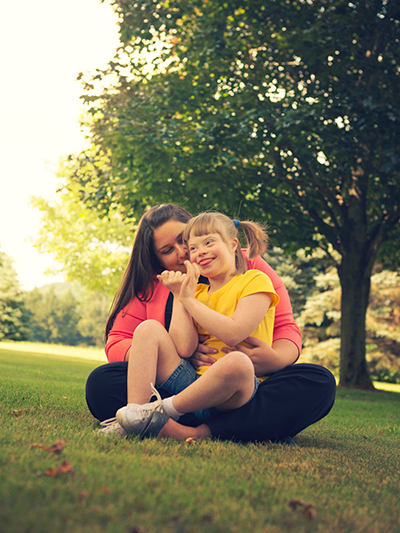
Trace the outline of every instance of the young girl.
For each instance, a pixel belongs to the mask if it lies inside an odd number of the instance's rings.
[[[251,401],[263,376],[255,377],[254,365],[249,356],[240,351],[230,351],[232,347],[242,342],[250,336],[260,339],[271,345],[274,320],[274,309],[279,299],[268,276],[259,271],[247,270],[238,239],[237,223],[218,213],[204,213],[190,220],[184,231],[183,238],[189,249],[191,263],[185,260],[186,271],[165,271],[157,278],[174,294],[174,305],[169,334],[156,320],[147,320],[136,328],[130,353],[128,371],[128,405],[118,410],[116,419],[126,432],[143,436],[157,435],[170,416],[175,421],[184,413],[193,412],[199,421],[215,415],[215,412],[236,409]],[[196,372],[187,360],[196,349],[199,333],[210,335],[207,344],[219,350],[215,357],[217,361],[213,365],[201,367]],[[251,258],[266,252],[267,234],[257,223],[241,221],[240,225],[245,234]],[[162,400],[151,384],[155,382],[164,390],[174,396]],[[197,284],[198,275],[207,276],[210,285]],[[149,404],[150,386],[159,399]]]

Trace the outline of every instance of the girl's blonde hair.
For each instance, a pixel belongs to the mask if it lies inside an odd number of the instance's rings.
[[[268,242],[268,236],[266,230],[261,224],[251,221],[234,221],[222,213],[214,212],[206,212],[198,215],[188,221],[183,233],[183,240],[187,244],[191,235],[196,236],[201,236],[213,233],[218,233],[221,237],[223,241],[227,244],[235,238],[239,240],[238,228],[242,229],[246,240],[248,251],[247,258],[252,259],[267,252]],[[248,269],[242,253],[239,242],[235,252],[235,261],[237,273],[244,273]]]

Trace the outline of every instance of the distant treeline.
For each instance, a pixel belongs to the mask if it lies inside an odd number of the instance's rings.
[[[0,340],[14,340],[74,345],[104,346],[104,328],[112,298],[99,292],[85,290],[79,283],[51,284],[28,292],[20,290],[16,273],[8,256],[0,251]],[[271,250],[266,259],[280,275],[289,291],[295,316],[303,334],[303,349],[302,360],[325,365],[337,375],[340,361],[340,319],[341,291],[336,269],[329,265],[325,257],[316,253],[308,256],[302,249],[293,257],[285,256],[280,249]],[[400,273],[381,269],[377,266],[372,277],[371,294],[367,317],[367,360],[373,379],[400,383]]]
[[[102,346],[105,320],[108,314],[110,302],[108,297],[100,293],[88,292],[78,284],[70,283],[63,283],[51,284],[29,291],[21,291],[15,270],[12,265],[12,260],[5,254],[0,251],[0,340],[14,340],[63,344],[74,346],[81,345]]]

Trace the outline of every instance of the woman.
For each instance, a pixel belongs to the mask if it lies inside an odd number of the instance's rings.
[[[256,365],[260,359],[264,361],[262,371],[271,376],[261,384],[255,397],[246,405],[234,411],[220,414],[198,427],[191,427],[195,422],[188,414],[179,424],[170,419],[157,436],[171,436],[183,439],[189,437],[213,437],[244,441],[260,441],[265,440],[280,441],[290,439],[305,428],[326,416],[334,402],[336,385],[332,374],[321,366],[305,364],[292,364],[298,359],[301,348],[301,335],[293,317],[288,294],[280,278],[264,260],[257,258],[252,261],[245,260],[249,269],[259,269],[269,276],[280,299],[276,311],[272,349],[262,341],[247,339],[254,349],[231,347],[246,353]],[[145,320],[150,318],[159,321],[168,331],[173,309],[172,295],[155,277],[164,270],[187,271],[183,261],[188,260],[188,252],[182,241],[182,233],[191,215],[182,208],[172,203],[151,208],[141,217],[130,260],[106,326],[108,364],[96,368],[88,378],[86,392],[88,406],[93,416],[101,421],[115,416],[116,411],[127,403],[127,368],[133,333],[136,327]],[[212,349],[201,344],[192,358],[194,367],[215,362]],[[121,428],[116,425],[107,429],[119,433]],[[267,350],[269,358],[261,357]]]

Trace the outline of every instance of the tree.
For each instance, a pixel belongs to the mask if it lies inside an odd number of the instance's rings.
[[[133,223],[126,224],[117,210],[112,210],[107,214],[100,214],[90,209],[80,200],[76,185],[70,183],[68,187],[61,184],[58,192],[59,196],[57,202],[51,202],[38,197],[32,198],[31,203],[40,210],[42,214],[39,235],[35,245],[41,252],[53,253],[60,266],[53,269],[52,273],[63,272],[70,281],[80,282],[90,291],[98,292],[108,296],[114,295],[120,281],[127,262],[135,227]],[[73,172],[73,163],[67,160],[61,163],[59,169],[59,174],[66,178]]]
[[[78,330],[81,335],[86,338],[88,343],[95,346],[104,347],[104,340],[105,326],[110,307],[110,302],[106,295],[99,292],[94,293],[90,292],[84,292],[79,300],[80,313],[81,317],[77,325]]]
[[[24,322],[24,318],[23,305],[19,283],[17,277],[17,273],[13,267],[11,258],[0,250],[0,340],[8,339],[13,340],[25,340],[27,333]]]
[[[400,335],[399,331],[400,313],[400,274],[395,272],[383,270],[378,264],[371,278],[371,287],[370,302],[366,320],[367,360],[368,366],[375,380],[381,381],[400,382]],[[320,362],[336,373],[339,367],[340,331],[340,283],[336,272],[332,267],[328,267],[324,272],[320,272],[315,278],[314,289],[309,296],[298,318],[298,323],[303,330],[304,356],[313,362]]]
[[[56,294],[54,286],[51,285],[47,290],[43,291],[36,288],[24,294],[25,307],[29,313],[29,318],[30,340],[37,342],[72,345],[85,344],[86,338],[79,332],[78,323],[81,318],[78,303],[71,290],[67,291],[58,297]]]
[[[273,241],[287,251],[322,248],[338,271],[341,287],[341,356],[340,385],[372,389],[365,358],[365,318],[369,300],[371,271],[378,257],[386,264],[398,265],[400,174],[398,147],[400,131],[398,90],[400,77],[400,5],[394,0],[345,1],[341,0],[273,0],[269,2],[238,0],[224,3],[213,0],[195,0],[189,3],[178,0],[121,0],[113,3],[120,17],[121,49],[106,71],[98,71],[83,82],[90,120],[86,123],[94,148],[75,157],[76,172],[69,179],[80,186],[81,194],[88,206],[106,211],[118,204],[129,219],[150,203],[175,200],[194,210],[217,207],[229,214],[268,220]]]

